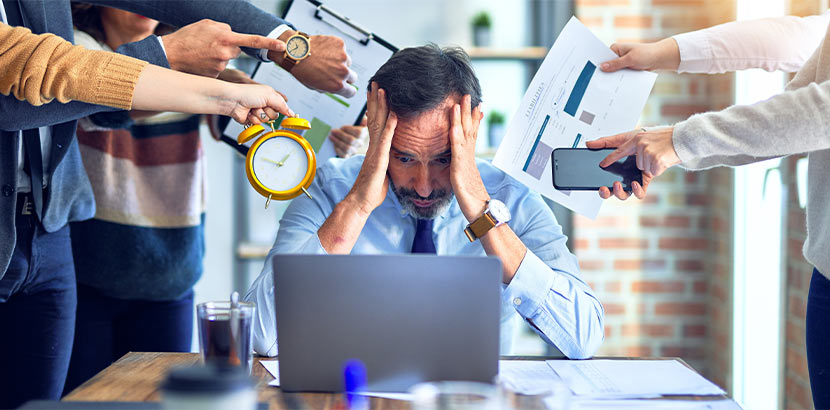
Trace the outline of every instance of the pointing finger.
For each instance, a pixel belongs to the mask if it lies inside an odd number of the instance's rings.
[[[627,142],[621,146],[614,151],[605,158],[599,165],[604,168],[624,157],[632,154],[635,146],[631,142]]]
[[[286,48],[285,43],[277,39],[275,39],[257,35],[246,34],[231,32],[228,38],[230,44],[240,47],[245,47],[259,49],[266,49],[278,52],[284,52]]]

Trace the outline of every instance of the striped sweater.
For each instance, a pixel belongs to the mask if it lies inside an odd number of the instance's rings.
[[[110,129],[97,126],[88,118],[80,121],[77,133],[82,158],[95,196],[96,212],[95,219],[71,224],[71,234],[78,282],[97,289],[114,298],[148,300],[175,300],[190,290],[201,275],[204,249],[205,173],[204,155],[199,135],[199,116],[173,113],[162,113],[134,123],[129,129]],[[90,48],[96,45],[102,49],[105,45],[90,44],[93,38],[76,30],[76,42]]]

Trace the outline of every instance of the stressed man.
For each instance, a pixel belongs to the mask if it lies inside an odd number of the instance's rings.
[[[434,253],[441,255],[491,255],[502,260],[501,353],[510,354],[513,336],[520,321],[524,319],[541,338],[571,358],[590,358],[603,340],[603,308],[588,285],[580,279],[577,259],[566,249],[566,237],[542,198],[487,162],[474,158],[477,133],[482,117],[480,86],[464,50],[429,45],[401,50],[382,66],[370,81],[368,112],[369,146],[366,156],[330,160],[317,171],[317,176],[309,191],[314,199],[298,196],[286,211],[269,258],[246,298],[257,303],[254,345],[256,352],[273,357],[277,352],[271,255],[279,253],[322,254],[357,254]]]

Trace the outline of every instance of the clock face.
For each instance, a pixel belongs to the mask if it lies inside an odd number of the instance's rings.
[[[282,136],[277,136],[261,142],[253,157],[253,173],[264,187],[272,191],[288,191],[298,187],[302,182],[309,167],[309,160],[303,147],[293,139]]]
[[[308,39],[300,36],[296,36],[289,39],[286,45],[286,50],[289,56],[295,59],[302,59],[308,54],[309,50],[309,46]]]

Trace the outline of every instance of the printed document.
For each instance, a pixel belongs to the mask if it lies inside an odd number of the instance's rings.
[[[578,396],[651,397],[662,395],[722,395],[726,393],[719,387],[676,360],[552,360],[546,361],[570,389]]]
[[[595,191],[559,191],[553,187],[551,157],[553,149],[561,147],[584,148],[587,141],[635,129],[639,118],[657,76],[649,72],[623,70],[613,73],[605,73],[599,70],[599,64],[617,57],[613,51],[594,35],[576,18],[572,17],[560,34],[533,79],[518,109],[511,118],[503,141],[497,150],[493,164],[537,192],[584,216],[595,218],[603,201]]]
[[[509,389],[521,394],[534,395],[545,394],[554,392],[557,386],[562,386],[562,381],[559,377],[546,362],[537,360],[500,360],[498,375],[499,382]]]
[[[599,410],[603,409],[608,410],[741,410],[741,408],[735,401],[727,399],[713,400],[601,400],[574,400],[569,403],[572,410]],[[552,398],[548,398],[544,400],[548,408],[557,408],[558,403]]]

